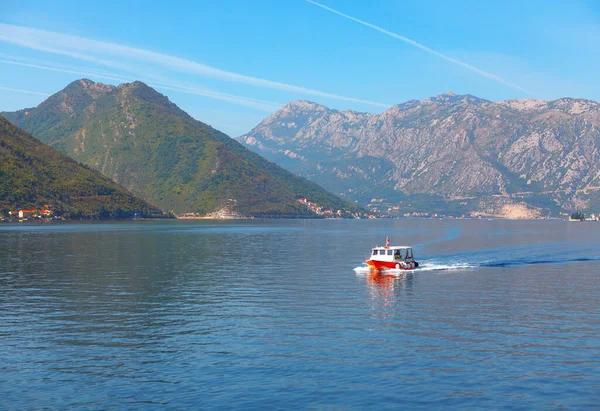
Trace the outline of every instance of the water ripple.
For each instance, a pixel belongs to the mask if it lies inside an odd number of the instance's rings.
[[[600,257],[592,245],[599,243],[600,231],[586,224],[576,233],[556,222],[524,222],[400,220],[396,221],[364,221],[140,222],[43,225],[0,225],[0,250],[11,250],[0,257],[0,337],[1,409],[181,409],[398,408],[422,409],[477,408],[589,408],[597,406],[600,383],[599,330],[600,285],[597,280]],[[399,242],[416,244],[420,269],[383,275],[359,270],[352,272],[367,252],[387,235]]]

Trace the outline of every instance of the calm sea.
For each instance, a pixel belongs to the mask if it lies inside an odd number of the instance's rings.
[[[0,410],[64,409],[305,409],[326,410],[353,409],[600,408],[600,223],[420,220],[326,221],[233,221],[0,224]],[[403,275],[373,275],[358,269],[372,246],[384,243],[387,235],[395,245],[411,244],[423,268]]]

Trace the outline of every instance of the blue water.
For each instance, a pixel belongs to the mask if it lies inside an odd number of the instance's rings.
[[[533,222],[409,220],[349,221],[254,221],[238,221],[0,224],[0,409],[315,409],[350,409],[599,408],[600,402],[600,223]],[[392,275],[374,275],[358,269],[372,246],[384,243],[386,235],[397,245],[413,245],[420,270]]]

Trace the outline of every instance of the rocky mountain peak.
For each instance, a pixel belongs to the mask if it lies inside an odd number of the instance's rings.
[[[539,100],[530,98],[528,99],[517,99],[502,101],[495,103],[524,113],[532,113],[550,111],[559,112],[575,116],[589,112],[600,110],[600,104],[594,101],[585,99],[563,98],[552,101]]]
[[[71,83],[60,93],[64,93],[66,95],[73,96],[79,94],[84,93],[88,95],[93,98],[96,98],[112,91],[115,89],[115,86],[92,81],[88,79],[84,78],[84,79],[77,80]]]
[[[502,101],[497,102],[496,104],[513,109],[518,111],[525,112],[540,111],[548,108],[548,102],[546,101],[529,98],[525,99],[513,99]]]
[[[417,100],[410,100],[403,103],[395,105],[389,108],[382,113],[382,115],[388,116],[389,115],[396,115],[402,112],[406,111],[419,105],[421,101]]]
[[[132,81],[134,82],[118,84],[117,89],[121,90],[136,89],[141,89],[154,90],[144,83],[140,81]]]
[[[169,100],[169,98],[141,81],[135,81],[133,82],[120,84],[115,89],[120,97],[125,101],[134,100],[150,104],[155,107],[161,107],[169,111],[176,112],[176,114],[187,118],[192,119],[189,115],[179,108]]]
[[[596,111],[600,109],[600,104],[594,101],[585,99],[561,98],[562,99],[555,100],[549,103],[549,104],[553,109],[558,110],[571,115],[577,115],[585,113],[592,111]]]
[[[124,94],[152,95],[156,97],[160,96],[166,98],[160,93],[150,87],[144,83],[140,81],[135,81],[128,83],[123,83],[117,86],[117,91]]]
[[[280,110],[285,111],[296,111],[298,110],[307,112],[310,111],[319,111],[317,112],[329,111],[329,108],[314,102],[303,100],[296,100],[288,103],[283,106]]]
[[[565,98],[549,102],[535,99],[506,100],[494,103],[474,96],[447,92],[421,101],[413,100],[391,107],[380,114],[338,112],[320,107],[318,111],[294,110],[295,104],[287,105],[285,116],[263,122],[249,133],[237,139],[249,147],[286,168],[312,179],[335,192],[343,192],[354,200],[367,201],[374,197],[399,198],[406,195],[417,202],[417,196],[436,196],[450,202],[459,200],[464,208],[481,209],[479,201],[488,195],[491,203],[529,201],[532,207],[544,207],[546,211],[568,210],[574,204],[600,207],[600,104],[590,100]]]
[[[326,107],[317,103],[304,100],[296,100],[288,103],[283,106],[274,113],[265,119],[262,123],[267,123],[278,122],[286,118],[299,116],[306,119],[307,118],[318,117],[331,111],[333,111]]]
[[[426,104],[438,103],[451,105],[456,104],[461,104],[474,105],[484,103],[489,103],[489,101],[484,99],[479,98],[469,94],[464,95],[460,95],[450,91],[444,93],[437,96],[432,97],[422,101]]]

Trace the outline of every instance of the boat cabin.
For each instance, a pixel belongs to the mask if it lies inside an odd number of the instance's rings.
[[[382,246],[373,248],[370,258],[371,260],[386,261],[393,262],[397,261],[414,260],[413,252],[412,247],[408,246],[394,246],[384,247]]]

